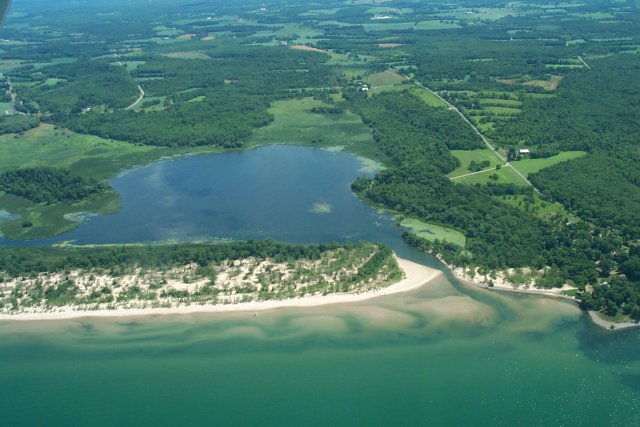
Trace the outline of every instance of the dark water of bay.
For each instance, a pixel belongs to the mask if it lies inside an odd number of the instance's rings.
[[[270,425],[387,425],[638,425],[640,421],[640,332],[611,333],[594,327],[577,308],[567,302],[522,295],[505,295],[464,286],[446,275],[415,292],[383,297],[360,303],[300,309],[282,309],[260,314],[244,313],[20,323],[0,322],[0,424],[9,426]],[[391,219],[356,199],[349,190],[350,183],[361,173],[362,162],[351,155],[305,148],[274,146],[248,152],[182,158],[141,167],[115,178],[111,184],[123,195],[123,209],[117,214],[89,218],[76,230],[58,239],[88,243],[106,243],[223,238],[251,239],[268,237],[297,242],[367,239],[386,242],[404,257],[435,266],[435,261],[404,246]]]

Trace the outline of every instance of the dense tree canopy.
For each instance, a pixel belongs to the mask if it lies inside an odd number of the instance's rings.
[[[103,193],[110,188],[108,184],[89,178],[73,175],[70,171],[44,167],[27,168],[9,171],[0,174],[0,190],[26,199],[36,203],[51,204],[61,202],[70,202],[79,201],[95,195]]]

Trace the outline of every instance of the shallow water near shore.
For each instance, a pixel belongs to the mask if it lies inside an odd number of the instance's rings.
[[[636,425],[640,423],[640,332],[608,332],[597,327],[571,303],[538,296],[503,294],[470,287],[445,274],[418,290],[357,303],[254,313],[210,314],[16,323],[0,322],[0,410],[3,426],[121,425],[279,425]],[[434,259],[405,246],[391,217],[364,204],[352,195],[348,185],[362,173],[362,162],[352,155],[307,148],[276,146],[247,152],[182,158],[140,167],[111,181],[123,198],[122,212],[88,218],[77,230],[50,241],[76,240],[79,244],[223,238],[272,238],[303,243],[368,239],[387,243],[402,257],[442,269]]]
[[[640,420],[640,335],[634,332],[614,333],[598,329],[570,303],[528,295],[504,295],[471,288],[459,290],[442,276],[419,290],[358,303],[301,309],[283,309],[260,313],[212,314],[0,324],[0,407],[5,425],[422,425],[636,425]]]

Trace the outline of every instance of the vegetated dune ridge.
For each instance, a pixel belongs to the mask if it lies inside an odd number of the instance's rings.
[[[208,313],[252,311],[261,311],[287,307],[311,307],[332,304],[357,302],[381,296],[414,290],[426,284],[442,274],[441,271],[396,257],[399,267],[404,273],[404,277],[399,282],[372,290],[358,293],[339,293],[324,295],[316,295],[280,300],[242,302],[226,304],[202,304],[178,305],[170,307],[119,307],[114,309],[94,310],[79,310],[77,306],[64,306],[49,310],[35,309],[15,314],[0,314],[0,320],[26,321],[57,320],[90,317],[119,317],[149,315]]]

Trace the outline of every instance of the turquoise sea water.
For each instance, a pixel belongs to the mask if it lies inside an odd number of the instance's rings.
[[[503,294],[468,287],[445,275],[419,290],[353,304],[253,313],[219,314],[20,323],[0,322],[0,425],[14,426],[267,425],[351,425],[374,426],[423,425],[561,425],[628,426],[640,424],[640,332],[613,333],[597,328],[571,303],[534,296]],[[358,201],[349,191],[349,184],[359,173],[360,161],[351,155],[301,148],[273,146],[250,152],[184,158],[136,168],[112,181],[123,196],[123,210],[118,214],[91,218],[60,240],[76,239],[80,243],[110,243],[141,240],[268,237],[301,242],[367,239],[385,241],[403,256],[437,267],[435,260],[405,247],[391,218]],[[331,205],[330,213],[317,213],[316,202]]]

